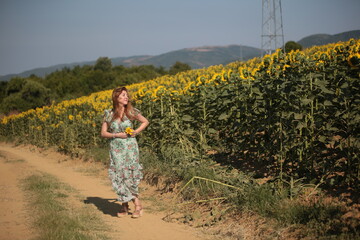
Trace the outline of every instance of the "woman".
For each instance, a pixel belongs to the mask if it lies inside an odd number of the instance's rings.
[[[110,139],[110,159],[109,176],[112,182],[112,185],[118,196],[118,200],[122,203],[122,211],[118,213],[118,217],[120,217],[128,215],[129,207],[128,202],[132,201],[136,208],[132,214],[133,219],[141,216],[143,211],[142,205],[139,199],[138,185],[143,176],[141,171],[142,167],[139,162],[139,151],[137,142],[135,136],[145,129],[149,123],[147,119],[141,115],[140,111],[132,106],[129,100],[128,90],[124,87],[114,89],[112,95],[113,109],[105,110],[101,131],[101,136]],[[133,129],[132,120],[138,120],[141,124],[137,129]]]

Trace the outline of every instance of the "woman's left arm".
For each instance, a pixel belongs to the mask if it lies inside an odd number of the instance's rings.
[[[149,125],[149,121],[143,116],[140,113],[136,115],[136,120],[137,120],[142,123],[140,125],[135,131],[134,129],[135,135],[136,135],[140,133],[142,131]]]

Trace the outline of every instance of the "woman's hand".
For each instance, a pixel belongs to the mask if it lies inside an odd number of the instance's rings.
[[[135,130],[131,133],[131,137],[136,137],[137,133],[138,134],[136,130]]]
[[[116,132],[115,137],[122,138],[124,139],[128,137],[126,133],[124,132],[119,132],[121,133],[117,133]]]

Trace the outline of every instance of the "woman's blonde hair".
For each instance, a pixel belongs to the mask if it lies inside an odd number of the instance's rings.
[[[118,87],[120,88],[115,88],[112,93],[113,109],[113,114],[112,121],[118,118],[122,121],[125,113],[128,119],[133,120],[135,119],[134,110],[133,105],[132,107],[130,96],[128,91],[126,87]],[[119,95],[125,90],[128,96],[128,101],[127,105],[124,106],[125,108],[122,115],[121,114],[121,108],[118,103],[118,99]]]

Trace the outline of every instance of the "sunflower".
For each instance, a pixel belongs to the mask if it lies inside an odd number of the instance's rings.
[[[133,136],[132,135],[134,131],[132,128],[128,127],[125,129],[125,133],[129,136]]]

